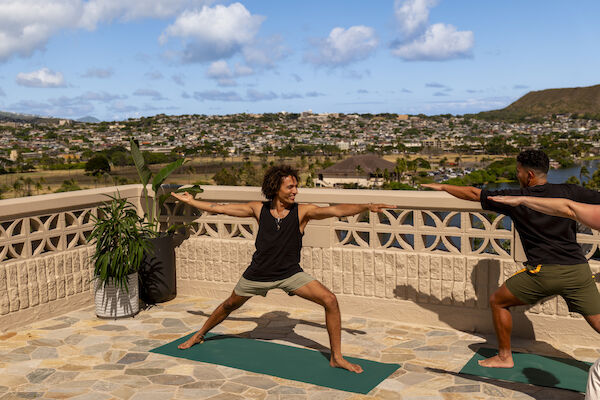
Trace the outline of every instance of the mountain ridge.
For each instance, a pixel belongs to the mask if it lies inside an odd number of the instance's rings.
[[[556,114],[562,114],[577,115],[595,119],[600,117],[600,84],[586,87],[558,88],[529,92],[503,109],[481,112],[473,115],[482,119],[518,119],[538,118],[550,116]]]

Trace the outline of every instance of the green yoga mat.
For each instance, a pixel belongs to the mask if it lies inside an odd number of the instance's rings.
[[[513,353],[514,367],[509,369],[501,368],[485,368],[478,365],[478,360],[491,357],[497,354],[497,350],[488,348],[480,348],[459,373],[508,381],[526,383],[540,386],[558,388],[581,392],[586,392],[588,370],[592,364],[576,360],[543,356],[534,354],[520,353]]]
[[[388,364],[356,358],[346,357],[350,362],[361,365],[364,371],[360,374],[329,366],[329,355],[316,351],[257,340],[225,335],[207,334],[205,342],[185,350],[179,350],[176,346],[189,338],[191,334],[154,349],[150,352],[203,362],[221,365],[249,371],[313,384],[345,391],[366,394],[399,368],[399,364]]]

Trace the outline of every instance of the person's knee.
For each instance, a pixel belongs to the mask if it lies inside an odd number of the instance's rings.
[[[330,309],[335,309],[339,308],[337,298],[335,294],[331,292],[330,292],[323,297],[323,304],[325,308]]]
[[[228,313],[230,313],[234,311],[240,307],[241,305],[234,301],[233,299],[229,298],[222,303],[224,310]]]
[[[493,307],[498,307],[499,305],[497,292],[495,292],[491,294],[489,298],[489,303],[490,307],[495,308]]]

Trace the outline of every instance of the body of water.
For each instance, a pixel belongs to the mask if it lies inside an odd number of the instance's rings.
[[[568,168],[552,169],[549,170],[547,178],[549,183],[563,183],[572,176],[574,176],[581,180],[580,177],[580,172],[582,165],[585,165],[589,172],[590,178],[600,165],[600,160],[596,159],[594,160],[584,161],[583,163],[574,165],[574,166]],[[515,188],[519,188],[519,184],[516,182],[512,183],[502,183],[485,185],[484,188],[492,190]],[[583,181],[587,182],[588,178],[583,177]]]

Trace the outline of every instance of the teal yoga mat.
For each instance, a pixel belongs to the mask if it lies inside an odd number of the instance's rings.
[[[558,388],[581,392],[586,392],[588,370],[592,364],[576,360],[522,353],[513,353],[514,367],[509,369],[499,368],[485,368],[478,365],[478,360],[491,357],[497,354],[497,350],[488,348],[480,348],[477,352],[460,371],[461,374],[466,374],[508,381],[532,384],[540,386]]]
[[[154,349],[150,352],[226,366],[244,370],[351,392],[366,394],[399,368],[399,364],[389,364],[350,357],[345,358],[351,362],[361,365],[365,372],[357,374],[338,368],[330,368],[329,363],[329,355],[317,351],[283,345],[269,342],[226,335],[208,334],[204,343],[197,345],[185,350],[179,350],[176,346],[189,338],[191,334]]]

